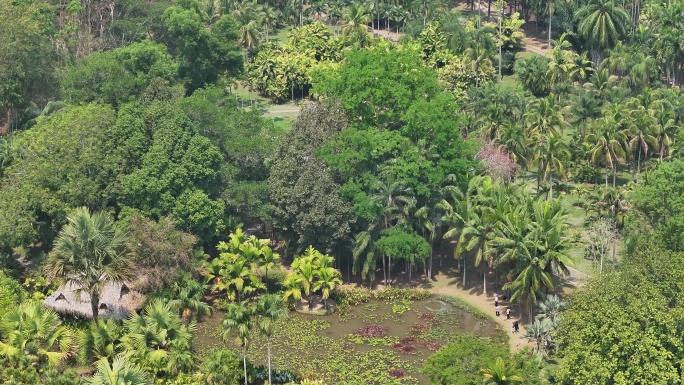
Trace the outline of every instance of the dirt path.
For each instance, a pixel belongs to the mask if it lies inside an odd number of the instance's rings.
[[[460,277],[454,275],[452,269],[445,270],[443,269],[435,274],[431,290],[436,293],[450,295],[466,301],[486,314],[490,314],[495,321],[509,334],[509,345],[511,352],[515,352],[531,344],[528,340],[523,338],[525,319],[520,318],[518,311],[518,306],[511,306],[511,319],[507,321],[505,313],[509,302],[502,299],[503,293],[489,290],[486,296],[482,291],[482,282],[468,288],[462,288]],[[494,294],[498,294],[501,313],[499,317],[495,316]],[[520,326],[520,332],[516,334],[510,334],[511,325],[514,321],[518,321]],[[471,271],[465,275],[472,274],[473,278],[477,278],[481,279],[477,272]]]

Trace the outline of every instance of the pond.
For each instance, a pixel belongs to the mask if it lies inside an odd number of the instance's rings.
[[[419,372],[426,358],[444,344],[452,340],[459,334],[468,333],[497,342],[506,343],[507,334],[492,320],[480,314],[475,314],[434,297],[418,301],[396,300],[392,302],[380,300],[370,300],[362,305],[354,306],[348,314],[342,316],[335,314],[320,316],[291,313],[290,317],[279,322],[272,344],[272,361],[275,368],[297,371],[307,378],[324,380],[329,385],[337,384],[362,385],[409,384],[427,385],[430,381]],[[218,312],[211,317],[203,319],[199,324],[196,345],[201,354],[215,348],[228,347],[240,353],[238,342],[221,340],[221,319],[223,314]],[[258,364],[266,364],[266,340],[261,337],[254,337],[249,348],[248,355],[251,362]]]

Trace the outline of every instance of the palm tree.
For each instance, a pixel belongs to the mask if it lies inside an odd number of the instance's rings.
[[[507,363],[503,358],[497,357],[495,361],[486,368],[482,370],[482,374],[485,385],[506,385],[520,383],[524,382],[523,378],[518,374],[515,368],[511,363]]]
[[[653,135],[657,140],[658,145],[659,159],[662,161],[666,153],[672,145],[674,136],[680,128],[675,124],[674,113],[668,103],[662,103],[661,107],[658,111],[656,118],[657,123],[653,128]]]
[[[570,159],[571,155],[567,145],[561,138],[552,136],[543,137],[538,141],[534,151],[533,165],[538,165],[538,188],[541,181],[546,180],[550,187],[552,185],[552,178],[554,173],[561,177],[565,177],[565,162]],[[552,188],[549,192],[549,198],[552,198]]]
[[[288,312],[283,302],[282,297],[277,294],[267,294],[260,297],[255,306],[255,312],[257,317],[257,325],[262,334],[267,337],[268,370],[269,378],[269,384],[272,384],[271,371],[271,340],[274,333],[277,321],[288,316]]]
[[[134,312],[124,323],[126,333],[122,338],[122,343],[124,347],[125,355],[131,362],[157,375],[173,376],[190,369],[194,364],[192,352],[192,338],[197,328],[196,321],[191,321],[185,325],[169,302],[162,299],[156,299],[146,306],[141,315]]]
[[[248,385],[247,364],[247,351],[251,337],[251,334],[254,324],[253,320],[254,312],[253,308],[247,306],[245,302],[239,303],[232,303],[228,304],[222,323],[224,329],[223,338],[226,341],[231,333],[236,333],[236,339],[241,345],[243,353],[243,362],[245,385]]]
[[[656,148],[658,145],[657,140],[652,134],[652,129],[656,124],[656,120],[652,115],[651,110],[646,110],[641,106],[639,106],[629,114],[631,119],[629,123],[629,129],[631,137],[629,144],[633,152],[636,152],[637,164],[636,173],[640,175],[642,160],[648,156],[649,149],[652,147]]]
[[[550,320],[552,325],[555,325],[561,312],[567,308],[567,303],[561,299],[556,295],[549,295],[539,306],[539,311],[540,315],[537,317],[545,318]]]
[[[92,378],[84,378],[84,383],[88,385],[152,385],[153,383],[145,372],[135,365],[129,362],[123,357],[116,357],[111,364],[107,359],[101,359],[97,365],[96,372]]]
[[[613,173],[613,186],[615,188],[617,168],[620,158],[626,158],[627,154],[625,149],[627,142],[627,137],[623,131],[619,130],[619,125],[610,118],[604,118],[598,127],[603,129],[599,133],[586,135],[585,141],[592,144],[592,149],[590,150],[591,162],[597,164],[603,159],[606,167],[606,174],[605,181],[607,187],[608,185],[608,170],[611,169]]]
[[[572,123],[577,126],[581,141],[583,141],[586,133],[586,127],[589,122],[600,117],[601,115],[601,102],[596,98],[595,93],[580,90],[576,97],[572,98],[570,106],[570,112],[573,118]]]
[[[361,45],[368,39],[368,23],[372,20],[368,10],[363,6],[357,6],[355,3],[346,8],[344,11],[342,16],[344,20],[344,24],[342,26],[342,31],[343,37],[351,39]]]
[[[94,362],[104,360],[112,362],[118,354],[122,353],[123,347],[121,344],[121,339],[124,334],[124,329],[112,318],[108,318],[107,320],[99,319],[89,324],[88,329],[81,331],[78,336],[79,356],[81,363],[85,365],[89,365]]]
[[[525,326],[525,334],[522,336],[529,340],[534,342],[534,352],[540,355],[542,355],[545,349],[545,347],[549,342],[549,334],[552,330],[552,326],[550,320],[546,319],[540,320],[535,320],[534,323]]]
[[[327,304],[327,300],[329,297],[331,292],[335,289],[336,285],[340,285],[343,283],[340,277],[340,272],[332,267],[321,267],[316,272],[317,276],[317,280],[313,287],[313,292],[321,291],[324,302],[324,306],[326,310],[328,309]]]
[[[75,210],[67,219],[68,223],[62,229],[57,237],[53,248],[46,262],[45,269],[50,276],[63,278],[89,294],[93,318],[97,318],[101,291],[108,282],[117,281],[124,281],[132,277],[132,257],[127,248],[127,239],[115,226],[113,220],[109,214],[104,212],[97,212],[91,215],[86,207],[82,207]]]
[[[454,203],[445,207],[445,214],[442,222],[448,225],[449,229],[443,234],[442,239],[447,239],[459,235],[458,244],[466,243],[463,234],[463,230],[467,222],[475,215],[476,203],[474,198],[477,194],[480,185],[486,182],[482,179],[487,177],[477,176],[469,181],[465,193],[452,196]],[[460,249],[456,248],[454,252],[454,257],[458,259],[463,259],[462,286],[465,287],[466,283],[466,254],[462,253]]]
[[[17,362],[23,357],[27,358],[38,367],[42,365],[56,366],[63,360],[67,358],[72,346],[73,338],[68,328],[62,325],[59,316],[53,311],[45,308],[39,301],[29,301],[21,304],[17,307],[4,314],[0,320],[0,333],[4,338],[4,342],[0,342],[0,356],[8,358],[10,362]]]
[[[191,279],[185,279],[174,285],[174,293],[173,298],[170,302],[171,306],[181,313],[181,317],[186,325],[192,317],[203,315],[211,315],[213,309],[206,303],[202,302],[202,298],[207,290],[207,286]]]
[[[494,143],[502,148],[512,156],[515,161],[525,169],[527,169],[528,158],[527,156],[529,151],[528,140],[524,129],[522,126],[515,124],[504,124],[499,132],[499,136],[494,139]]]
[[[593,61],[596,67],[600,63],[603,52],[615,46],[627,33],[626,27],[628,22],[628,15],[624,10],[615,4],[613,0],[594,0],[578,10],[575,15],[575,19],[579,21],[578,28],[579,35],[587,41],[592,51]]]
[[[524,116],[528,129],[528,137],[532,137],[536,135],[553,136],[557,137],[561,135],[566,124],[560,109],[556,103],[553,95],[549,95],[548,97],[535,100],[525,116]]]

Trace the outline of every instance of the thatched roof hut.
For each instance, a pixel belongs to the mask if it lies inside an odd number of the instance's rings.
[[[145,300],[145,296],[137,291],[130,289],[129,284],[122,282],[108,282],[100,295],[100,302],[98,316],[104,318],[112,317],[117,320],[122,320],[128,317],[128,315],[142,306]],[[53,294],[46,298],[43,304],[47,307],[61,314],[66,314],[79,317],[92,318],[92,312],[89,294],[85,291],[78,291],[79,287],[71,281],[66,284],[62,284]]]

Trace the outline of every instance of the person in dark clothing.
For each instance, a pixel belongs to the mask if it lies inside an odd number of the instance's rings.
[[[518,321],[515,321],[514,324],[514,332],[517,333],[519,332],[519,326]]]

